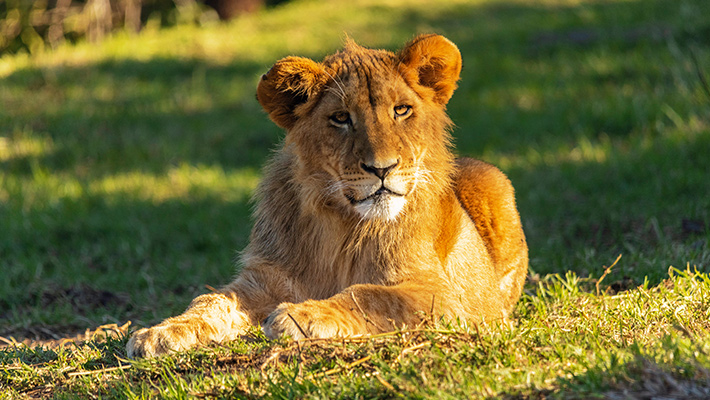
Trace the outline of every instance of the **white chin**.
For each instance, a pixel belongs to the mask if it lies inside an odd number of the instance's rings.
[[[368,199],[359,203],[354,206],[355,210],[365,219],[391,221],[396,218],[404,207],[406,200],[403,196],[394,196],[390,195],[374,199]]]

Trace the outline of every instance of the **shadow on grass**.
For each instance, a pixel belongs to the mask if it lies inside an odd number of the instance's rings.
[[[14,174],[32,174],[33,163],[42,165],[53,173],[73,172],[91,169],[90,176],[138,170],[160,173],[176,163],[203,164],[218,164],[228,168],[249,167],[258,168],[278,136],[277,130],[271,126],[254,98],[253,93],[261,68],[254,65],[213,66],[199,61],[185,61],[174,59],[159,59],[148,61],[113,61],[82,67],[60,67],[49,70],[22,70],[4,79],[2,83],[8,95],[12,97],[17,111],[7,117],[10,127],[17,134],[28,131],[51,142],[49,151],[38,157],[31,154],[1,162],[3,169]],[[43,102],[41,112],[37,113],[37,102]],[[28,88],[34,94],[27,98]]]
[[[620,253],[626,254],[617,278],[629,275],[639,282],[647,275],[662,277],[668,265],[691,262],[705,269],[710,258],[708,246],[710,145],[707,105],[686,50],[695,45],[702,63],[709,64],[707,45],[708,22],[699,17],[710,11],[703,1],[668,2],[658,0],[566,6],[523,5],[515,2],[492,5],[461,4],[426,13],[403,9],[405,26],[381,27],[395,33],[389,48],[401,46],[401,36],[411,37],[415,31],[441,31],[458,44],[464,56],[465,67],[460,87],[449,106],[460,154],[483,158],[504,168],[514,182],[531,249],[531,267],[542,274],[570,269],[596,275]],[[270,67],[238,60],[222,66],[200,60],[163,59],[144,61],[118,60],[80,67],[64,66],[48,69],[24,69],[0,80],[4,97],[13,107],[0,112],[0,123],[11,140],[33,139],[43,143],[43,151],[28,151],[0,161],[2,172],[24,180],[40,175],[75,177],[83,182],[132,171],[163,175],[176,165],[215,165],[225,171],[259,168],[283,134],[268,120],[253,96],[257,80]],[[83,284],[127,294],[135,310],[120,310],[107,321],[136,318],[154,321],[182,309],[205,282],[217,285],[230,279],[234,252],[246,243],[250,223],[247,199],[231,201],[205,195],[156,203],[120,194],[105,197],[69,196],[48,199],[44,207],[30,207],[22,188],[12,202],[0,206],[0,215],[8,221],[0,246],[0,264],[9,277],[1,287],[0,304],[15,311],[0,318],[0,333],[46,320],[47,325],[71,316],[72,309],[50,304],[43,312],[36,293],[52,282],[62,290]],[[84,317],[94,323],[105,323],[101,305]],[[24,319],[17,310],[35,310],[36,315]],[[684,229],[683,220],[693,221],[698,229]]]
[[[249,213],[251,206],[248,200],[226,202],[209,198],[167,201],[156,203],[128,199],[107,201],[101,198],[84,198],[75,200],[65,200],[47,210],[5,215],[3,226],[12,235],[0,235],[0,267],[3,271],[0,302],[0,336],[39,340],[54,339],[82,332],[88,328],[109,323],[121,324],[130,319],[136,325],[145,325],[182,311],[193,297],[209,291],[205,284],[217,287],[227,283],[234,274],[237,251],[245,246],[250,228]]]

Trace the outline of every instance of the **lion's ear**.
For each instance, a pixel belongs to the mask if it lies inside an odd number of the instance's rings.
[[[285,129],[289,129],[295,124],[297,117],[294,113],[296,106],[306,102],[309,98],[317,93],[325,82],[325,73],[321,65],[307,58],[295,57],[287,57],[277,62],[267,73],[263,75],[257,89],[257,98],[264,109],[268,112],[270,117],[276,124]]]
[[[457,86],[456,82],[459,78],[462,65],[461,55],[456,45],[444,37],[436,34],[422,35],[409,42],[399,53],[400,71],[405,79],[411,83],[415,83],[433,90],[434,94],[433,100],[442,105],[448,102]]]

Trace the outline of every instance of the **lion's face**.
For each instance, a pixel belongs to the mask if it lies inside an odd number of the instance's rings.
[[[345,208],[350,207],[362,217],[368,219],[392,220],[402,211],[410,194],[425,177],[427,171],[421,159],[426,150],[425,142],[420,136],[423,129],[420,114],[423,110],[421,102],[400,76],[385,67],[378,70],[372,70],[367,74],[350,74],[337,78],[326,87],[322,97],[311,113],[312,117],[296,125],[305,135],[298,142],[299,154],[304,155],[304,163],[309,175],[321,175],[325,179],[318,183],[322,188],[322,196],[327,196]]]
[[[444,112],[444,107],[452,92],[460,70],[460,55],[454,45],[439,36],[427,36],[414,41],[398,54],[365,49],[349,42],[345,50],[327,58],[321,63],[299,58],[288,58],[279,62],[263,78],[258,91],[259,99],[274,121],[288,131],[286,146],[293,146],[299,162],[297,175],[310,194],[310,201],[335,207],[346,212],[353,212],[367,220],[394,221],[406,207],[408,201],[418,188],[435,178],[431,173],[437,166],[432,164],[448,158],[446,127],[449,121]]]

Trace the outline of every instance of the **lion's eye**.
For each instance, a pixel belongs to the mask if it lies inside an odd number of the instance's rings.
[[[330,116],[330,121],[339,126],[350,124],[351,120],[350,115],[348,112],[342,111],[340,111],[335,113]]]
[[[412,107],[408,105],[399,105],[394,107],[394,114],[395,118],[402,118],[407,117],[411,114],[412,110]]]

